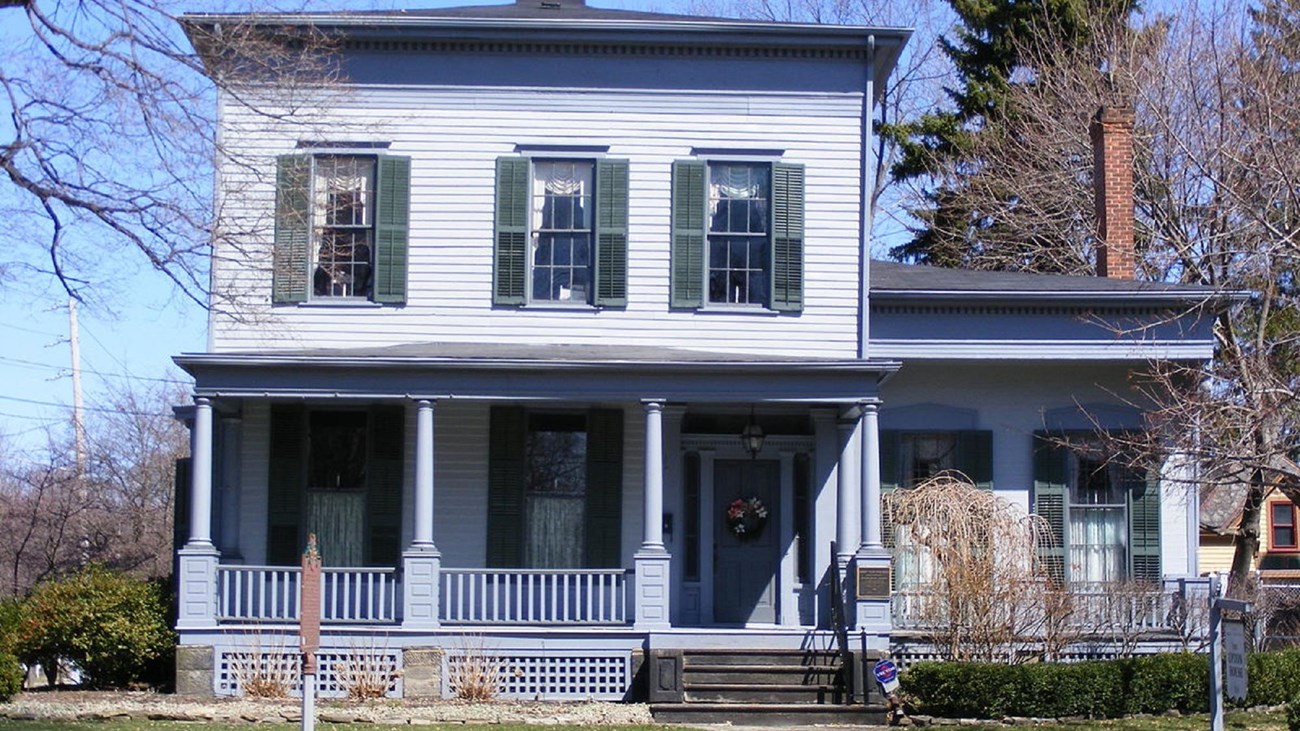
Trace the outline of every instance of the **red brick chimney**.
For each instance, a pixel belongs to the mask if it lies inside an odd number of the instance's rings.
[[[1134,111],[1125,107],[1101,107],[1093,118],[1090,128],[1094,157],[1095,214],[1097,221],[1098,238],[1096,267],[1098,276],[1113,278],[1134,279],[1136,265],[1134,215],[1134,150],[1133,145]]]

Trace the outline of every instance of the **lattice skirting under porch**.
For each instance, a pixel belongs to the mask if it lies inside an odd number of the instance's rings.
[[[622,700],[631,684],[634,670],[631,651],[621,650],[599,651],[572,651],[472,650],[450,650],[444,659],[443,690],[445,696],[456,697],[459,682],[495,682],[497,697],[513,699],[572,700]]]
[[[224,647],[215,649],[216,665],[214,676],[214,689],[217,695],[234,696],[265,696],[284,695],[301,697],[301,684],[299,678],[299,655],[292,651]],[[370,697],[381,692],[386,697],[402,697],[401,678],[402,656],[400,651],[363,651],[325,651],[318,653],[318,696],[324,698],[340,698],[357,697],[362,689],[370,690],[361,697]]]

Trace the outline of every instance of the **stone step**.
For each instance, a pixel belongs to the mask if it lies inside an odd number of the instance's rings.
[[[693,666],[704,665],[783,665],[811,667],[839,666],[839,656],[834,653],[794,650],[690,650],[683,653],[683,670],[689,669]]]
[[[741,682],[757,684],[779,684],[800,683],[805,685],[823,683],[830,684],[838,674],[837,667],[776,665],[695,665],[683,667],[683,683],[688,688],[697,683],[718,683]]]
[[[690,703],[663,703],[651,704],[650,709],[656,723],[722,724],[765,726],[799,726],[832,725],[857,726],[886,724],[887,711],[884,706],[796,704],[769,703],[763,704],[694,702]]]
[[[684,702],[759,704],[837,704],[843,701],[843,695],[833,687],[825,685],[735,683],[699,683],[687,684],[684,690]]]

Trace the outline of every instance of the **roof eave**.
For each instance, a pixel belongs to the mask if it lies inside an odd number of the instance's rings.
[[[1205,292],[1137,291],[1100,291],[1086,292],[995,290],[898,290],[872,289],[870,295],[872,302],[907,302],[912,303],[930,301],[946,303],[977,301],[981,303],[1046,303],[1066,305],[1083,305],[1135,303],[1144,305],[1165,304],[1186,306],[1208,304],[1222,306],[1249,299],[1252,293],[1209,291]]]

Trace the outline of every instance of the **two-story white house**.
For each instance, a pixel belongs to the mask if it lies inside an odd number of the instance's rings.
[[[945,469],[960,469],[1006,498],[1049,517],[1062,540],[1056,559],[1062,581],[1095,582],[1195,575],[1196,502],[1094,465],[1096,455],[1050,446],[1041,433],[1143,426],[1127,380],[1150,359],[1210,357],[1210,325],[1194,316],[1206,291],[1119,279],[956,272],[870,261],[871,111],[909,33],[896,29],[725,20],[599,9],[577,0],[521,0],[516,4],[399,12],[257,16],[266,33],[311,27],[335,39],[342,81],[324,87],[290,119],[264,114],[275,88],[219,96],[221,226],[212,255],[213,311],[207,350],[175,359],[196,379],[186,545],[178,551],[181,690],[238,693],[241,671],[294,648],[299,556],[314,533],[326,566],[322,673],[350,653],[373,653],[403,669],[399,693],[436,696],[450,691],[469,636],[503,663],[502,692],[515,697],[705,699],[709,681],[690,692],[691,652],[829,649],[840,575],[856,650],[887,651],[897,635],[880,495]],[[187,15],[183,24],[204,54],[220,53],[223,26],[249,25],[249,17]],[[1120,333],[1103,321],[1143,324]]]

